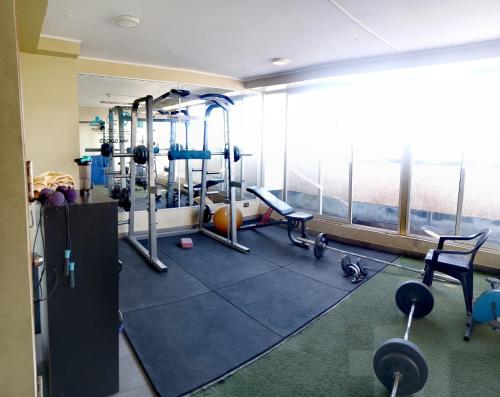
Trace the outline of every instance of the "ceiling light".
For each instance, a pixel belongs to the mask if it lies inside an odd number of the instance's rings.
[[[290,63],[290,60],[286,58],[275,58],[271,60],[272,64],[276,66],[282,66],[286,65]]]
[[[134,16],[128,15],[121,15],[117,17],[116,17],[115,21],[120,27],[127,28],[134,28],[140,23],[140,19]]]

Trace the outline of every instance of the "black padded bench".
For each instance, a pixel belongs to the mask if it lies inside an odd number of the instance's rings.
[[[210,188],[224,182],[224,179],[210,179],[206,181],[207,194],[214,193],[218,193],[218,191],[214,192],[207,190]],[[199,183],[195,185],[193,185],[193,191],[195,195],[195,197],[200,194],[201,189],[202,185],[203,184]],[[187,190],[188,188],[188,184],[183,184],[183,188]]]
[[[260,199],[270,208],[285,218],[287,222],[278,221],[261,224],[251,225],[247,228],[262,226],[279,223],[287,223],[288,235],[292,243],[303,248],[309,248],[309,246],[296,238],[294,233],[296,229],[300,227],[300,234],[302,238],[310,239],[306,232],[305,223],[315,217],[313,215],[308,213],[297,211],[287,203],[279,199],[269,191],[261,187],[248,187],[247,191],[253,194]]]

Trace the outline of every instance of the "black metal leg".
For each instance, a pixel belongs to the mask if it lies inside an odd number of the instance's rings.
[[[306,231],[305,222],[306,221],[302,221],[301,224],[301,237],[307,239],[309,239],[310,238]]]
[[[469,314],[468,315],[468,320],[467,318],[466,326],[464,334],[464,339],[465,341],[469,341],[472,333],[473,323],[472,317],[472,313],[471,313]]]
[[[293,220],[289,219],[287,219],[287,225],[288,235],[290,240],[293,244],[302,248],[309,249],[308,245],[298,240],[295,236],[294,232],[295,226]],[[301,231],[301,233],[303,238],[308,238],[306,237],[304,222],[302,222]]]
[[[464,288],[464,293],[466,309],[468,315],[472,314],[473,300],[473,282],[472,273],[468,274],[464,277],[465,281],[463,284]]]
[[[425,266],[425,270],[424,274],[423,283],[430,287],[432,284],[433,274],[434,272],[431,266],[432,265],[426,264]]]

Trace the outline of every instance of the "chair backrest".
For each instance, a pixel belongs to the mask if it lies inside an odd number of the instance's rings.
[[[469,269],[473,270],[472,269],[475,256],[481,247],[486,241],[492,232],[491,229],[484,229],[475,236],[477,239],[476,243],[473,249],[470,251],[471,255],[469,263],[470,264]]]

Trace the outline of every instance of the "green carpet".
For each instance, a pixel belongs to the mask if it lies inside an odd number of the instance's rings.
[[[197,394],[210,396],[388,396],[384,387],[380,385],[373,372],[372,361],[374,351],[386,339],[393,337],[403,337],[406,317],[399,312],[394,302],[394,295],[399,283],[414,277],[409,272],[389,267],[369,281],[328,313],[298,334],[292,337],[266,355],[219,383]],[[464,303],[460,287],[434,282],[433,289],[435,301],[434,310],[425,318],[414,320],[409,339],[418,345],[426,357],[429,367],[429,377],[426,385],[417,396],[500,396],[500,331],[495,332],[485,325],[475,326],[470,343],[463,341],[465,318]],[[490,286],[484,280],[485,274],[477,274],[475,280],[475,297]],[[420,267],[422,262],[406,258],[399,258],[399,263]]]

